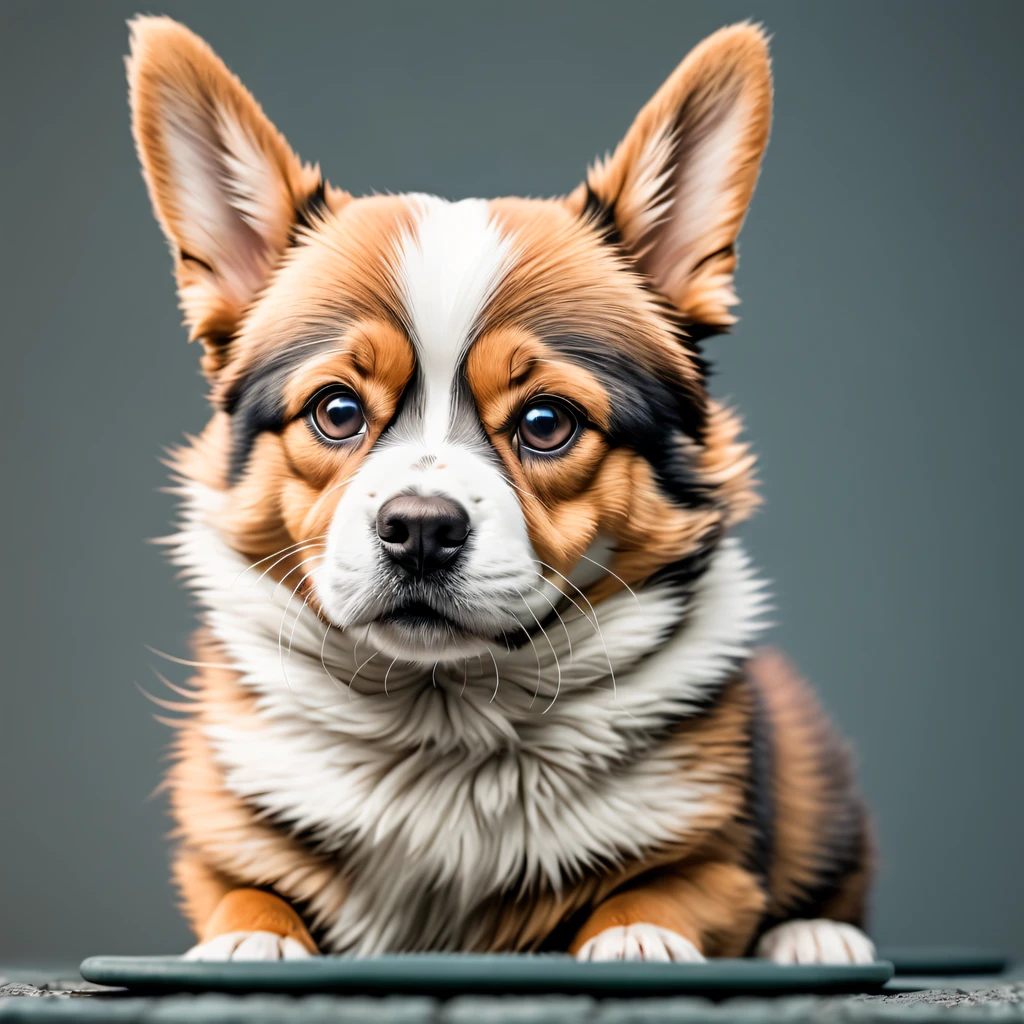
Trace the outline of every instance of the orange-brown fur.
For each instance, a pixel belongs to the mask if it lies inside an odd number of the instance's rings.
[[[203,934],[205,941],[226,933],[242,931],[264,931],[284,937],[294,939],[311,952],[317,952],[316,945],[301,918],[289,904],[273,894],[254,889],[236,888],[224,895],[207,921]]]

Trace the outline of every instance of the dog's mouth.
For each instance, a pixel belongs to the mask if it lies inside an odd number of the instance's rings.
[[[475,600],[456,595],[436,586],[425,586],[421,583],[404,593],[393,594],[390,601],[378,606],[371,620],[368,637],[386,653],[413,660],[463,659],[468,655],[480,654],[495,645],[510,649],[528,641],[527,636],[518,637],[512,623],[519,623],[514,614],[495,601],[481,596]]]
[[[464,632],[464,627],[453,619],[425,601],[415,600],[400,603],[379,615],[377,622],[398,625],[410,630],[423,630],[448,629],[459,632]]]
[[[436,659],[440,656],[454,657],[474,642],[475,634],[451,614],[420,598],[414,599],[409,597],[380,612],[373,621],[373,639],[388,653],[414,660]]]

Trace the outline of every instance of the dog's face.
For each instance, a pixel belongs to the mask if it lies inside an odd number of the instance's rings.
[[[644,109],[613,156],[589,170],[585,183],[563,200],[448,201],[416,195],[354,199],[299,162],[247,92],[200,40],[167,18],[135,21],[129,70],[136,140],[156,211],[174,252],[182,305],[193,336],[201,340],[216,413],[205,433],[178,457],[181,473],[222,493],[215,524],[238,552],[286,577],[327,622],[361,630],[373,646],[399,657],[430,662],[519,645],[554,612],[564,593],[595,604],[619,586],[658,579],[685,588],[725,530],[752,508],[751,463],[732,415],[707,396],[698,342],[732,323],[734,243],[752,192],[769,127],[770,83],[764,37],[750,25],[723,30],[695,49]]]

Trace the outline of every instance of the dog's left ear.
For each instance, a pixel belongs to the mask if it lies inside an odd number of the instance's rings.
[[[696,46],[643,109],[612,156],[590,168],[585,182],[569,199],[581,213],[614,220],[614,229],[638,266],[692,323],[706,326],[712,334],[736,321],[728,308],[737,301],[731,284],[736,263],[735,243],[753,191],[769,133],[771,113],[771,78],[767,41],[760,27],[743,24],[722,29]]]
[[[247,90],[204,41],[177,22],[165,17],[139,17],[131,22],[131,52],[127,61],[133,133],[155,213],[172,248],[181,305],[192,339],[202,339],[206,352],[203,368],[214,373],[228,356],[229,340],[248,304],[265,284],[288,245],[291,232],[315,200],[326,203],[318,169],[302,164]]]

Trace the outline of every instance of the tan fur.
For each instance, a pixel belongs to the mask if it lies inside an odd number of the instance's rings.
[[[236,887],[231,879],[214,869],[202,855],[190,852],[186,847],[178,847],[172,862],[172,880],[179,895],[180,908],[194,934],[198,937],[206,934],[209,923],[222,899]]]
[[[201,936],[204,942],[223,934],[242,931],[263,931],[294,939],[309,952],[314,954],[318,952],[316,945],[298,914],[284,901],[275,895],[258,890],[245,888],[232,890],[222,898],[207,922]]]

